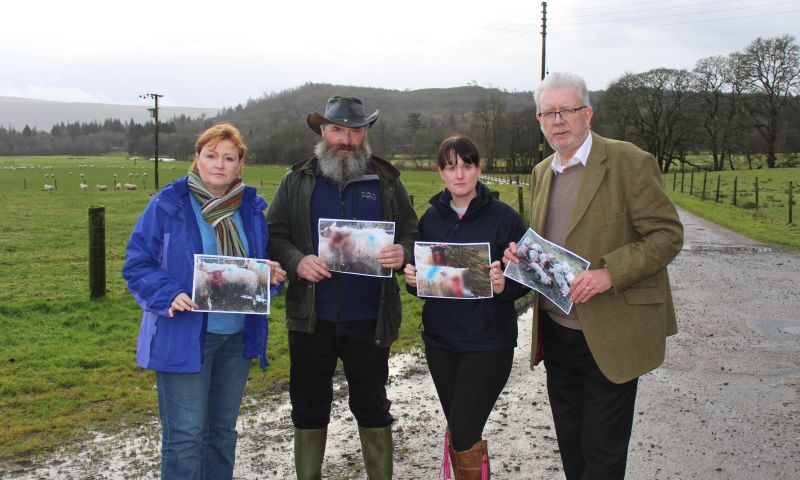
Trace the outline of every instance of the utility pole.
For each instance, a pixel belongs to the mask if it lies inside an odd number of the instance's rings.
[[[155,93],[148,93],[139,96],[142,98],[152,98],[154,101],[154,108],[150,109],[154,119],[154,134],[155,138],[154,149],[155,153],[154,164],[154,177],[155,191],[159,190],[159,179],[158,175],[159,153],[158,151],[159,147],[159,117],[158,119],[159,100],[163,95]]]
[[[547,3],[542,1],[542,29],[541,33],[542,39],[541,62],[541,73],[540,80],[544,80],[546,73],[546,28],[547,24],[546,21]],[[544,160],[545,146],[545,139],[540,127],[539,138],[539,163]],[[539,107],[537,104],[537,110]]]

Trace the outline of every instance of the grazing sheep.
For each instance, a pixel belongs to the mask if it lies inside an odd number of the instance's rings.
[[[96,184],[96,190],[99,191],[107,191],[108,188],[107,185],[101,184]]]
[[[126,183],[122,186],[127,190],[137,190],[138,188],[139,187],[135,184],[132,184]]]
[[[51,184],[44,184],[43,189],[45,191],[55,191],[55,186]]]
[[[81,191],[88,191],[88,184],[81,182],[79,186]]]
[[[129,171],[128,176],[129,178],[133,177],[133,173],[130,173]]]
[[[118,191],[121,190],[122,187],[120,183],[115,183],[114,189]]]

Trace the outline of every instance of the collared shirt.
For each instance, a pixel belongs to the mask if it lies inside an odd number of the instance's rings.
[[[585,166],[592,146],[592,135],[590,131],[580,148],[575,153],[569,161],[566,166],[562,166],[561,160],[557,152],[553,157],[551,167],[556,174],[563,173],[564,170],[579,163]]]

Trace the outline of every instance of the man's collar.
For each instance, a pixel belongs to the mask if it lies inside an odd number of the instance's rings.
[[[584,167],[588,159],[592,144],[592,135],[590,131],[582,144],[569,161],[566,166],[562,165],[561,160],[558,153],[555,154],[552,159],[551,166],[552,170],[557,174],[563,173],[568,168],[581,163]]]

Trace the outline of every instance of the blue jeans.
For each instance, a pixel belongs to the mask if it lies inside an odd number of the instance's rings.
[[[244,348],[242,332],[236,334],[226,335],[206,333],[201,371],[197,373],[174,373],[156,372],[159,406],[162,429],[162,455],[161,476],[162,480],[189,479],[232,479],[237,438],[236,423],[250,367],[250,361],[242,357]]]

